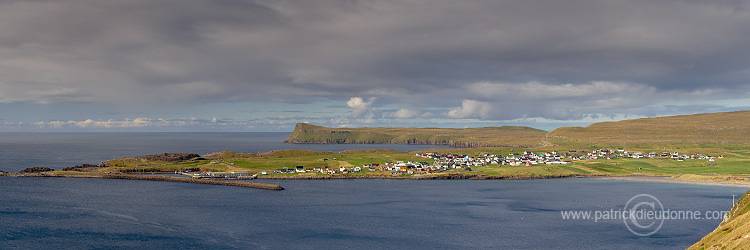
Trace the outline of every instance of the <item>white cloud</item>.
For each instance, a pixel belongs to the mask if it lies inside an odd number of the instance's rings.
[[[473,100],[463,100],[461,107],[458,107],[448,112],[447,115],[450,118],[476,118],[480,119],[487,118],[489,113],[492,106],[490,103]]]
[[[71,120],[69,121],[60,121],[38,122],[33,124],[40,128],[136,128],[157,127],[180,126],[191,124],[197,124],[205,121],[193,118],[189,119],[185,119],[169,120],[161,118],[156,119],[144,118],[139,117],[139,118],[130,119],[128,118],[120,120],[108,119],[110,120],[97,120],[89,119],[78,121]]]
[[[219,119],[215,118],[209,119],[187,118],[170,119],[164,118],[148,118],[140,117],[133,118],[98,120],[92,119],[63,121],[59,120],[30,123],[28,127],[22,123],[10,124],[5,125],[14,125],[22,127],[38,129],[128,129],[135,128],[158,129],[177,129],[186,128],[190,129],[213,128],[237,129],[253,127],[260,124],[276,126],[281,120],[284,125],[294,125],[296,118],[267,118],[260,120],[237,121],[230,119]]]
[[[419,112],[414,110],[406,109],[402,108],[392,114],[393,117],[403,119],[408,119],[415,118],[419,116]]]
[[[368,101],[364,101],[364,99],[360,97],[351,97],[346,103],[347,106],[352,109],[352,117],[361,117],[366,114],[372,112],[373,112],[378,110],[370,107],[376,99],[373,97],[369,98]]]

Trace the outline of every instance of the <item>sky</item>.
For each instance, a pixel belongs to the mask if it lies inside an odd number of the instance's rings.
[[[563,126],[585,126],[597,122],[649,117],[743,110],[750,109],[750,1],[736,0],[501,0],[309,0],[301,1],[267,0],[252,1],[154,0],[0,0],[0,131],[228,131],[289,132],[298,121],[330,127],[446,127],[528,126],[548,130]]]

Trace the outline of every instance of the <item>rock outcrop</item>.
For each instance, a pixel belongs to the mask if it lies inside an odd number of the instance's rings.
[[[63,171],[71,171],[90,172],[95,171],[102,168],[107,167],[105,164],[99,165],[95,165],[87,163],[84,164],[80,165],[78,165],[73,167],[69,167],[63,168]]]
[[[30,167],[32,168],[27,168],[22,170],[21,172],[28,173],[33,173],[48,172],[53,171],[55,170],[48,167]]]
[[[190,153],[162,153],[164,154],[149,155],[137,157],[136,158],[140,159],[144,159],[150,161],[166,161],[170,162],[190,160],[190,159],[199,158],[200,156],[201,155]]]

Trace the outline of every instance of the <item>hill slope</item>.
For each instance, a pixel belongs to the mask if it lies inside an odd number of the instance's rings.
[[[750,111],[701,114],[627,120],[615,122],[605,122],[593,124],[587,127],[564,127],[556,129],[550,132],[548,137],[552,143],[560,145],[625,145],[638,144],[717,143],[729,143],[750,144]]]
[[[724,221],[712,232],[696,243],[687,249],[744,249],[750,245],[750,215],[750,191],[746,192],[725,217]]]
[[[458,147],[480,147],[495,146],[518,147],[534,147],[543,145],[544,138],[547,132],[542,130],[525,127],[510,126],[460,129],[440,128],[329,128],[302,123],[298,123],[292,133],[285,142],[290,143],[344,144],[417,144],[448,145]]]

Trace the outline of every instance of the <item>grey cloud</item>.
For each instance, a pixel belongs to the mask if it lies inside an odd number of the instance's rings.
[[[750,3],[743,1],[648,1],[644,0],[500,1],[260,1],[160,1],[138,0],[119,1],[67,0],[59,1],[5,1],[0,4],[0,35],[0,50],[0,102],[38,101],[43,103],[66,102],[112,103],[120,105],[198,102],[245,101],[305,103],[318,98],[344,101],[357,96],[377,97],[378,102],[426,109],[454,110],[446,116],[458,118],[504,119],[537,116],[558,119],[576,119],[592,113],[645,112],[656,96],[667,93],[673,98],[722,98],[747,94],[750,74],[750,52],[745,48],[750,42]],[[524,95],[532,81],[552,90],[548,98],[494,97],[474,90],[478,83],[508,83],[503,87]],[[587,87],[594,82],[626,83],[639,89],[640,95],[608,89],[588,89],[588,93],[562,93],[567,85]],[[415,113],[404,109],[397,117],[415,117]]]

